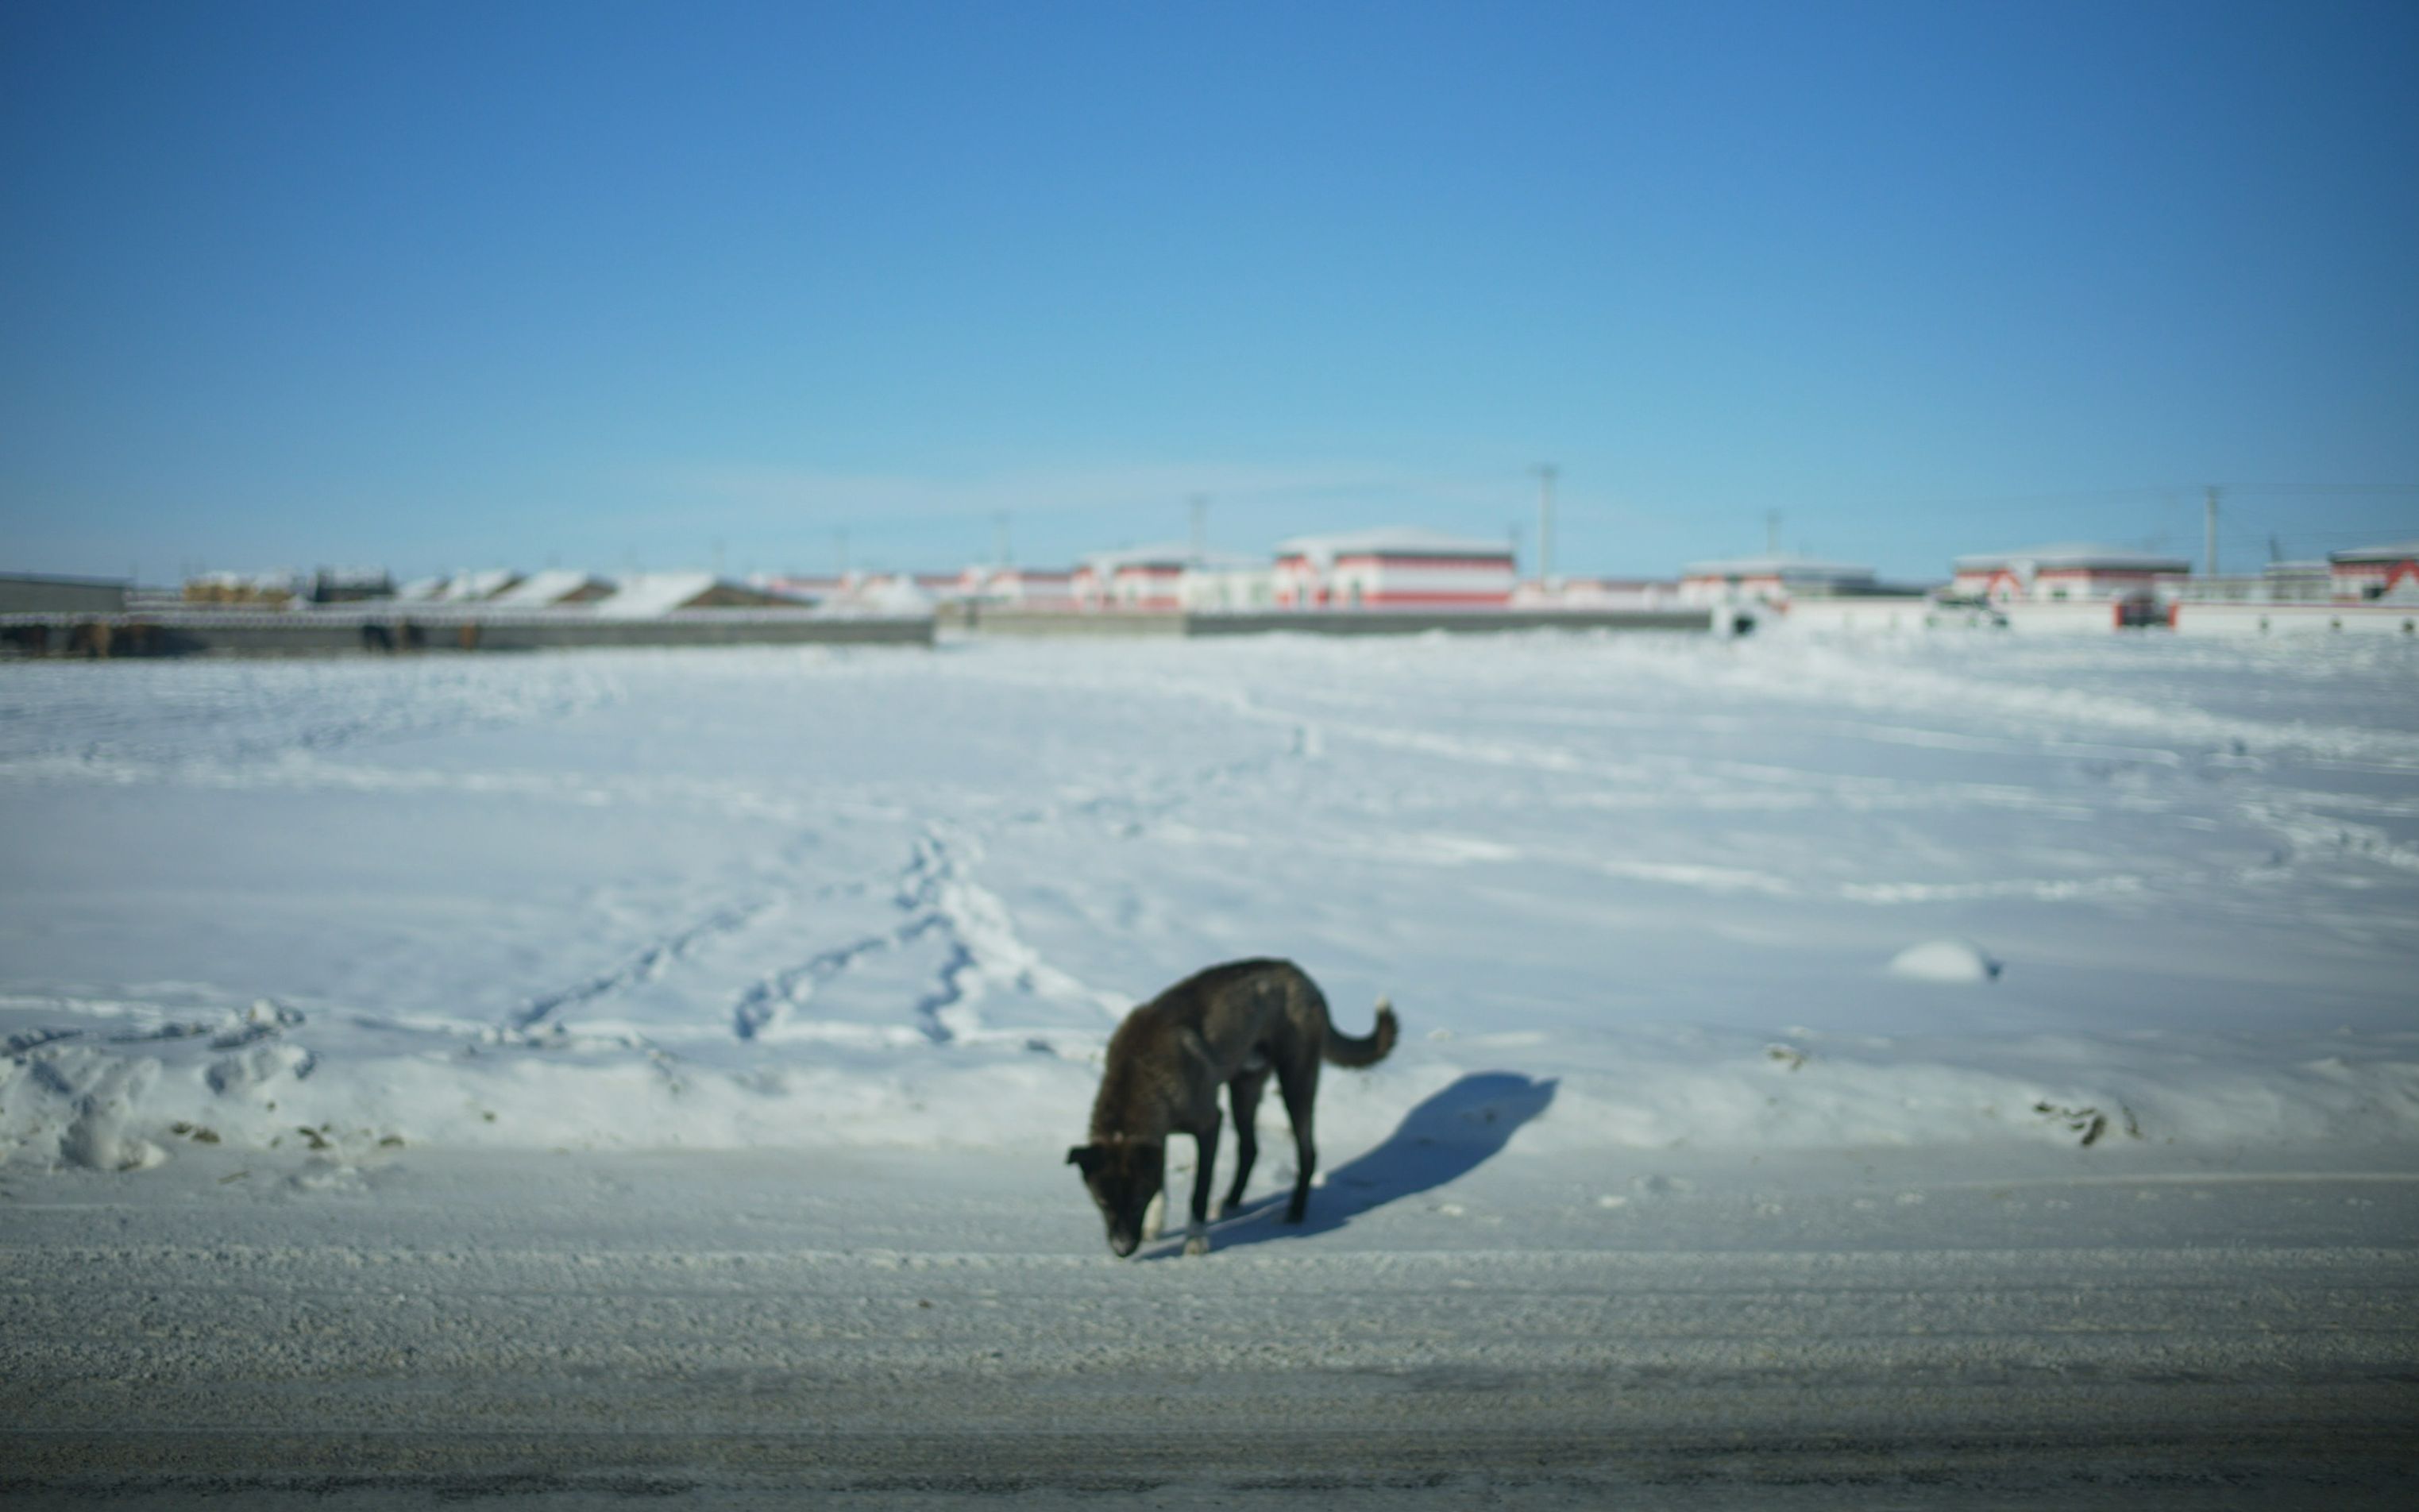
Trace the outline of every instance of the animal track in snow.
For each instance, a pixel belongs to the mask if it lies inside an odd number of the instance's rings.
[[[1020,992],[1095,1006],[1114,1016],[1127,1006],[1117,995],[1096,991],[1044,961],[1019,934],[1005,902],[967,875],[968,864],[981,855],[977,843],[932,825],[918,840],[893,889],[892,903],[904,917],[894,928],[827,949],[749,988],[733,1009],[733,1031],[743,1040],[769,1038],[780,1029],[821,986],[869,957],[930,938],[938,939],[943,956],[932,980],[911,1005],[917,1031],[932,1044],[945,1044],[982,1036],[990,1031],[978,1005],[995,991]]]
[[[655,980],[671,964],[705,942],[739,932],[776,905],[768,901],[725,908],[681,931],[647,946],[620,964],[559,991],[528,1000],[512,1016],[512,1027],[525,1031],[534,1028],[563,1009],[579,1006],[639,982]]]

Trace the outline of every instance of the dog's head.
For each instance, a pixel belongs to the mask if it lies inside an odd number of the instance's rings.
[[[1142,1242],[1145,1218],[1152,1200],[1160,1195],[1163,1180],[1163,1147],[1158,1143],[1119,1139],[1071,1148],[1067,1162],[1079,1167],[1087,1190],[1105,1219],[1109,1246],[1119,1258],[1131,1256]]]

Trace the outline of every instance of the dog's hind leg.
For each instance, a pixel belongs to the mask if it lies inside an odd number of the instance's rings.
[[[1231,1185],[1222,1206],[1221,1217],[1232,1212],[1240,1207],[1257,1155],[1256,1122],[1256,1109],[1270,1072],[1266,1068],[1234,1077],[1228,1084],[1228,1093],[1238,1138],[1237,1165]]]
[[[1213,1169],[1220,1131],[1220,1117],[1213,1103],[1207,1119],[1194,1132],[1196,1147],[1196,1165],[1185,1248],[1186,1255],[1196,1256],[1208,1253],[1210,1246],[1206,1230],[1209,1198],[1212,1184]]]
[[[1293,1188],[1285,1221],[1291,1225],[1304,1222],[1310,1187],[1317,1165],[1313,1111],[1318,1077],[1318,1063],[1315,1053],[1299,1064],[1280,1061],[1277,1069],[1281,1096],[1286,1105],[1296,1146],[1297,1167]]]

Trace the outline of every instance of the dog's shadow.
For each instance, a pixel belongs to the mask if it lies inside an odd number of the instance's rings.
[[[1553,1099],[1556,1083],[1512,1072],[1494,1072],[1467,1074],[1414,1106],[1381,1145],[1327,1172],[1324,1183],[1313,1191],[1304,1223],[1287,1226],[1280,1220],[1288,1193],[1281,1190],[1251,1201],[1210,1226],[1213,1246],[1222,1250],[1277,1241],[1313,1237],[1343,1227],[1361,1214],[1453,1181],[1499,1153],[1518,1129],[1544,1113]],[[1290,1137],[1272,1131],[1263,1138],[1263,1158],[1290,1149]],[[1180,1253],[1180,1242],[1148,1257],[1155,1259]]]

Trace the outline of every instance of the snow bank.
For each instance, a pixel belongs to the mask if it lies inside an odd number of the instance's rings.
[[[1023,1149],[1041,1160],[1080,1134],[1098,1072],[1099,1054],[996,1043],[926,1055],[819,1046],[814,1054],[757,1057],[748,1066],[564,1032],[468,1035],[325,1024],[265,1004],[214,1022],[66,1036],[13,1052],[0,1073],[0,1142],[17,1164],[126,1171],[158,1165],[183,1141],[364,1156],[382,1149],[439,1147],[547,1149],[849,1148]],[[2285,1051],[2275,1041],[2201,1038],[2127,1042],[2042,1035],[2001,1042],[1903,1043],[1806,1034],[1768,1042],[1701,1034],[1626,1035],[1592,1046],[1578,1064],[1565,1047],[1409,1045],[1370,1074],[1327,1073],[1319,1115],[1324,1136],[1336,1153],[1374,1145],[1440,1089],[1505,1065],[1549,1068],[1550,1107],[1513,1139],[1516,1152],[1641,1149],[1760,1150],[1945,1146],[2013,1141],[2120,1149],[2131,1143],[2260,1149],[2334,1141],[2375,1145],[2419,1137],[2419,1057],[2410,1047],[2343,1036]],[[1266,1123],[1277,1149],[1283,1116],[1271,1106]]]

